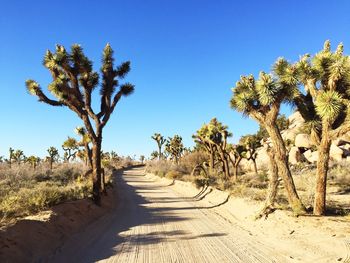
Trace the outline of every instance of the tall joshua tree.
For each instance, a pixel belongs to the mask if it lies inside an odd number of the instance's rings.
[[[245,158],[252,161],[254,166],[254,171],[257,176],[258,171],[256,161],[257,155],[257,151],[256,153],[257,148],[261,146],[260,141],[257,135],[244,135],[246,136],[242,136],[239,143],[245,147]]]
[[[71,158],[74,160],[79,147],[78,148],[78,143],[76,139],[68,136],[67,140],[63,142],[62,147],[65,152],[65,161],[69,162]]]
[[[157,144],[158,148],[158,158],[159,160],[163,157],[162,150],[161,151],[162,146],[166,141],[166,140],[161,134],[157,133],[150,137],[155,140]]]
[[[227,130],[229,128],[225,125],[224,125],[215,118],[213,118],[208,124],[204,124],[197,132],[193,137],[197,143],[199,143],[204,146],[206,150],[210,155],[209,166],[210,170],[213,170],[214,166],[215,158],[215,154],[217,153],[222,164],[224,175],[227,179],[230,175],[229,168],[229,154],[227,151],[227,138],[233,135]]]
[[[14,149],[10,147],[9,150],[9,157],[8,161],[9,159],[9,163],[10,169],[12,167],[12,163],[14,151]]]
[[[48,148],[47,151],[49,155],[50,170],[52,170],[53,167],[53,163],[57,160],[59,156],[57,148],[51,146],[51,147]]]
[[[299,110],[311,129],[311,135],[318,147],[317,175],[313,214],[317,215],[321,215],[325,214],[326,208],[326,192],[327,176],[329,165],[330,151],[331,141],[343,135],[350,130],[350,110],[349,106],[350,100],[350,57],[343,55],[343,45],[339,44],[335,52],[331,52],[330,42],[326,40],[323,50],[311,58],[309,55],[305,55],[295,65],[298,70],[298,78],[304,89],[304,93],[300,93],[294,100]],[[285,76],[285,69],[280,73]],[[286,64],[286,67],[290,66]]]
[[[286,148],[276,122],[277,117],[282,103],[293,99],[298,92],[297,85],[297,81],[294,75],[295,70],[292,66],[288,68],[289,74],[282,79],[276,73],[285,61],[278,59],[274,66],[274,75],[261,72],[258,81],[252,75],[246,76],[242,76],[233,89],[233,96],[231,100],[231,107],[254,119],[267,130],[273,144],[274,152],[276,156],[276,162],[286,190],[289,203],[295,214],[304,214],[306,210],[297,193],[291,173],[289,168]]]
[[[246,150],[244,146],[239,144],[235,145],[230,144],[227,151],[233,155],[233,159],[230,155],[230,159],[234,169],[233,172],[234,178],[236,182],[238,179],[238,168],[241,161],[246,155]]]
[[[37,82],[33,80],[27,80],[26,83],[27,88],[30,93],[37,96],[39,100],[53,106],[65,106],[76,113],[82,120],[92,142],[93,178],[93,198],[96,204],[100,204],[101,180],[101,156],[102,134],[103,130],[121,97],[131,94],[134,90],[134,85],[128,83],[120,84],[119,80],[124,78],[130,70],[130,62],[125,62],[115,68],[114,64],[113,51],[109,44],[106,45],[103,51],[101,72],[102,78],[100,89],[100,107],[99,111],[94,111],[91,104],[92,96],[92,92],[99,84],[99,74],[93,70],[91,61],[85,55],[80,45],[74,44],[71,48],[70,54],[62,45],[57,45],[54,53],[47,51],[43,61],[44,65],[50,72],[53,79],[52,83],[48,87],[49,91],[55,96],[57,100],[51,99],[46,96]],[[114,91],[119,88],[117,92]]]
[[[182,141],[182,137],[178,135],[174,135],[173,139],[172,137],[171,139],[170,136],[166,144],[166,150],[169,154],[171,159],[175,161],[176,164],[178,164],[184,150],[184,147]]]

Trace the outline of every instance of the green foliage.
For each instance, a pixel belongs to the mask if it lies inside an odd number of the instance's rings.
[[[91,189],[91,181],[87,178],[82,177],[83,171],[79,165],[66,164],[62,164],[50,172],[45,166],[39,166],[35,171],[28,169],[25,165],[14,169],[0,169],[0,221],[6,221],[12,218],[23,217],[46,209],[53,205],[58,204],[64,201],[80,199],[88,197]]]
[[[171,160],[174,160],[177,164],[182,155],[184,150],[184,147],[182,141],[182,137],[178,135],[174,135],[171,139],[171,137],[169,137],[167,142],[165,146],[165,151],[169,153]]]
[[[59,156],[58,149],[52,146],[48,148],[47,151],[49,155],[51,161],[56,162],[54,161],[58,161]]]

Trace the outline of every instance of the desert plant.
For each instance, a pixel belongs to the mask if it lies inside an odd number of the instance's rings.
[[[26,159],[27,163],[28,161],[34,170],[35,170],[39,162],[40,162],[40,158],[32,155],[30,156]]]
[[[246,155],[246,148],[242,145],[239,144],[235,145],[230,144],[228,148],[228,152],[234,157],[232,159],[230,155],[230,158],[231,162],[234,168],[234,170],[233,172],[235,181],[239,180],[238,179],[238,168],[241,161]]]
[[[8,162],[11,169],[12,166],[12,161],[13,157],[14,149],[10,147],[9,150],[9,155]]]
[[[177,164],[178,164],[184,150],[184,147],[182,141],[182,137],[178,135],[174,135],[171,139],[171,137],[168,138],[165,148],[165,151],[169,153],[171,160],[172,160]]]
[[[153,151],[150,156],[151,160],[154,160],[158,158],[159,161],[159,152],[155,151]]]
[[[256,175],[258,174],[257,163],[256,165],[257,152],[257,148],[261,146],[260,140],[258,136],[254,134],[255,135],[253,135],[247,134],[249,135],[242,136],[240,139],[239,143],[245,147],[245,153],[244,157],[248,160],[251,160],[253,163],[254,167],[254,171]]]
[[[288,68],[289,75],[282,79],[276,72],[285,64],[284,60],[278,59],[274,66],[274,76],[261,71],[258,81],[252,75],[246,76],[242,76],[233,89],[233,95],[231,101],[231,107],[236,110],[243,113],[245,116],[249,116],[259,122],[267,131],[272,141],[279,173],[283,179],[287,193],[290,206],[296,214],[304,214],[306,210],[297,193],[291,173],[289,168],[286,148],[276,122],[277,117],[282,103],[290,101],[293,99],[298,91],[297,84],[297,80],[294,76],[295,68]]]
[[[79,147],[78,148],[78,143],[76,139],[68,136],[67,140],[63,142],[62,147],[65,153],[64,154],[64,160],[68,162],[69,162],[71,158],[74,160]]]
[[[219,155],[219,159],[222,164],[222,168],[226,179],[230,177],[229,164],[229,155],[227,151],[227,138],[233,135],[228,131],[228,127],[220,122],[214,117],[208,124],[204,124],[197,132],[193,137],[197,143],[201,144],[204,148],[208,152],[210,157],[209,162],[209,172],[212,174],[213,169],[215,165],[215,155]]]
[[[317,175],[313,213],[316,215],[321,215],[325,214],[326,208],[326,196],[327,176],[329,168],[329,164],[331,140],[338,138],[350,130],[350,110],[349,106],[350,98],[350,63],[349,56],[343,55],[343,45],[339,44],[335,52],[331,52],[330,42],[326,40],[323,50],[312,57],[305,55],[294,66],[297,70],[298,81],[304,86],[304,93],[300,92],[295,98],[294,101],[303,117],[308,123],[311,130],[311,136],[318,147]],[[283,77],[290,66],[286,62],[279,74]]]
[[[47,151],[49,155],[48,157],[50,165],[50,169],[51,171],[53,167],[53,163],[58,160],[59,155],[58,152],[57,148],[51,146],[51,147],[48,148]]]
[[[146,156],[142,155],[140,157],[141,164],[143,164],[145,159],[145,157]]]
[[[163,157],[162,150],[162,146],[165,142],[166,144],[166,139],[160,134],[159,133],[155,133],[151,138],[156,141],[158,148],[158,154],[157,156],[159,160]]]
[[[89,136],[84,127],[78,127],[75,129],[76,135],[77,133],[80,137],[81,135],[81,141],[78,143],[79,145],[84,147],[84,156],[81,152],[80,155],[80,156],[85,158],[85,163],[90,167],[88,168],[92,169],[92,151],[90,146],[91,140]]]
[[[116,68],[114,65],[113,51],[109,43],[106,45],[103,51],[101,72],[102,80],[100,91],[101,98],[100,111],[97,113],[92,109],[91,100],[92,91],[99,85],[99,74],[93,70],[91,61],[85,55],[80,45],[75,44],[71,47],[71,51],[69,54],[62,45],[57,45],[54,53],[47,51],[44,60],[44,65],[50,72],[53,78],[52,82],[48,87],[49,90],[58,100],[53,100],[47,97],[43,92],[38,83],[33,80],[27,80],[26,83],[27,88],[30,93],[37,96],[39,100],[53,106],[66,106],[77,114],[82,119],[92,144],[93,190],[93,198],[96,204],[100,204],[101,180],[101,158],[102,136],[103,130],[121,97],[131,94],[134,90],[134,85],[128,83],[120,84],[119,80],[124,78],[130,70],[130,62],[125,62]],[[115,93],[116,87],[119,87],[119,91]]]
[[[20,164],[23,160],[24,162],[26,158],[23,152],[23,151],[18,149],[18,150],[13,151],[12,154],[12,160],[13,160],[18,164],[16,165],[20,165]]]

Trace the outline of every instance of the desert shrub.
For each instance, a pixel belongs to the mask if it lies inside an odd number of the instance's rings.
[[[24,164],[20,167],[13,167],[12,169],[1,167],[0,170],[0,221],[3,222],[12,218],[21,217],[35,213],[64,201],[86,198],[90,193],[92,185],[90,178],[83,178],[84,170],[80,164],[70,164],[66,163],[57,165],[51,172],[46,166],[41,166],[34,170]]]
[[[149,162],[146,167],[146,171],[150,173],[153,173],[159,176],[164,177],[171,169],[172,163],[168,161],[164,160],[154,160],[150,162]]]
[[[190,174],[196,165],[202,164],[207,161],[209,157],[208,154],[202,151],[193,151],[195,152],[190,152],[186,154],[186,155],[182,157],[178,166],[178,170],[182,172],[184,174]]]
[[[183,174],[181,172],[174,170],[169,170],[171,171],[167,172],[166,177],[172,179],[179,179],[181,178]]]

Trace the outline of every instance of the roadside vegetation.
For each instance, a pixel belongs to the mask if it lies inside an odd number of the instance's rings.
[[[210,185],[225,190],[231,191],[233,195],[249,196],[264,203],[262,210],[258,213],[258,217],[264,216],[278,208],[290,208],[296,216],[311,212],[317,216],[329,214],[336,209],[340,214],[349,212],[347,205],[335,205],[334,201],[326,202],[327,187],[331,187],[330,192],[339,187],[336,193],[348,193],[350,178],[344,175],[350,171],[350,164],[335,162],[330,158],[331,142],[350,132],[350,110],[349,106],[350,92],[350,63],[349,56],[343,54],[343,45],[339,44],[335,51],[331,50],[330,42],[326,41],[322,50],[313,56],[308,54],[301,57],[299,61],[292,63],[281,57],[274,64],[270,73],[260,72],[258,79],[251,75],[241,76],[232,90],[231,108],[258,122],[260,129],[256,134],[243,136],[237,144],[229,144],[228,140],[232,135],[227,126],[214,118],[197,130],[193,136],[196,145],[191,149],[185,149],[182,144],[177,146],[179,155],[175,159],[167,147],[161,152],[161,146],[170,144],[171,138],[166,141],[160,133],[151,137],[157,141],[158,151],[153,152],[147,170],[161,176],[192,181],[198,186]],[[318,157],[315,165],[307,161],[291,166],[289,162],[289,147],[292,142],[283,138],[281,132],[288,127],[288,119],[279,113],[282,104],[291,105],[298,110],[305,121],[303,129],[310,137],[317,151]],[[266,167],[258,167],[256,161],[258,148],[264,148],[268,157]],[[253,170],[244,169],[241,163],[243,159],[253,163]]]
[[[1,158],[0,167],[0,227],[15,221],[20,218],[40,212],[63,202],[89,198],[93,198],[92,193],[92,175],[90,167],[83,149],[78,144],[73,147],[77,149],[68,160],[67,155],[59,156],[57,147],[48,147],[46,158],[41,158],[34,156],[26,157],[23,151],[10,148],[8,158]],[[120,157],[114,151],[110,152],[102,152],[102,169],[105,176],[103,189],[112,185],[112,174],[115,170],[128,167],[137,163],[130,157]],[[68,146],[63,142],[63,150]]]

